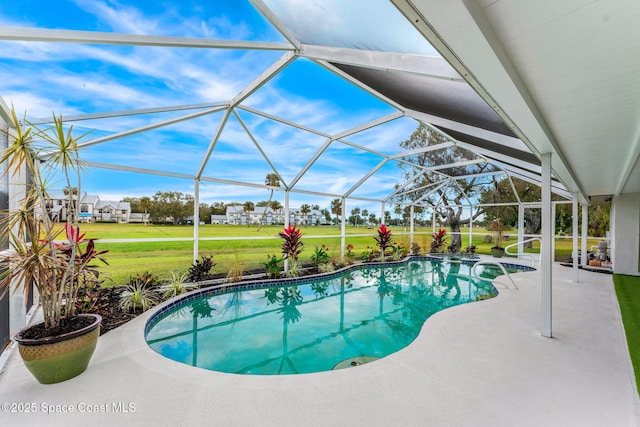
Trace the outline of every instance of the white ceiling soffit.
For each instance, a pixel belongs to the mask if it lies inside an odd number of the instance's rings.
[[[522,0],[391,0],[397,7],[526,143],[537,153],[551,152],[553,173],[573,192],[579,192],[586,196],[640,191],[640,54],[640,33],[637,29],[640,18],[640,3],[636,0],[573,0],[569,1],[543,0],[534,2]]]

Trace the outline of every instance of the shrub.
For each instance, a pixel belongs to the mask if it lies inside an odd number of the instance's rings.
[[[353,258],[355,256],[353,252],[354,246],[351,244],[350,244],[346,246],[346,248],[345,257],[349,258]]]
[[[315,247],[314,253],[311,257],[311,260],[314,265],[314,266],[318,267],[322,264],[327,264],[330,258],[325,245],[320,246],[322,247]]]
[[[187,283],[187,273],[170,272],[164,280],[159,289],[163,299],[169,299],[181,294],[185,293],[197,287],[197,285],[192,283]]]
[[[323,263],[318,265],[317,268],[320,273],[327,273],[335,271],[335,267],[334,266],[331,262],[326,262],[328,263]]]
[[[232,267],[229,271],[227,275],[227,281],[233,282],[237,282],[241,281],[244,273],[244,267],[241,259],[240,258],[240,253],[236,250],[234,250],[234,261]]]
[[[287,277],[298,277],[300,273],[299,266],[298,262],[296,260],[292,259],[290,262],[288,271],[287,272]]]
[[[126,285],[124,290],[120,293],[120,308],[126,312],[133,312],[139,310],[145,311],[159,303],[159,296],[157,291],[149,286],[149,284],[136,279],[134,282]]]
[[[439,229],[438,232],[434,233],[432,236],[431,248],[430,252],[432,253],[436,253],[441,252],[441,251],[444,246],[446,242],[446,230],[444,229]]]
[[[268,261],[265,263],[263,263],[267,277],[273,279],[280,277],[281,269],[279,263],[284,260],[281,258],[276,258],[278,257],[274,254],[267,257]]]
[[[418,243],[414,242],[412,243],[411,244],[410,251],[412,255],[417,256],[421,254],[421,247]]]
[[[213,256],[202,256],[200,260],[196,260],[189,269],[187,277],[187,282],[198,282],[206,280],[209,278],[210,271],[216,263],[213,260]]]

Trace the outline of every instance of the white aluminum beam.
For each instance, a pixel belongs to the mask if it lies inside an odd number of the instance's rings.
[[[234,109],[233,114],[236,119],[240,124],[261,154],[265,160],[269,165],[273,171],[278,177],[285,187],[288,187],[286,183],[281,175],[273,164],[270,159],[264,151],[254,136],[250,131],[244,122]]]
[[[106,169],[127,172],[137,173],[151,175],[164,176],[174,178],[194,180],[194,175],[188,174],[164,171],[135,167],[97,162],[88,161],[84,161],[83,164],[84,166],[97,168],[102,169]]]
[[[239,105],[235,107],[237,108],[255,114],[286,125],[314,134],[328,138],[332,138],[329,134],[313,129],[285,119],[281,118],[259,110],[253,108],[245,105]]]
[[[290,184],[291,187],[294,187],[304,175],[313,165],[318,159],[325,151],[329,147],[332,141],[329,137],[325,142],[316,152],[313,156],[301,170],[293,179]]]
[[[375,166],[355,184],[344,194],[344,197],[348,197],[363,184],[381,168],[386,164],[388,160],[386,159],[385,159],[381,161]]]
[[[630,149],[629,153],[626,157],[627,160],[620,176],[620,179],[616,187],[614,195],[620,195],[624,190],[625,185],[626,185],[635,165],[640,161],[640,136],[638,136]]]
[[[226,107],[217,107],[215,108],[206,110],[174,118],[152,123],[147,125],[106,136],[97,138],[78,144],[78,148],[84,148],[123,137],[132,135],[162,127],[203,116],[215,113],[225,108]],[[46,156],[47,153],[43,154]]]
[[[203,174],[210,157],[227,122],[231,112],[231,109],[227,109],[224,114],[213,137],[212,138],[203,158],[202,162],[197,171],[196,176],[195,174],[196,179],[200,179]]]
[[[168,112],[198,109],[222,107],[226,107],[226,103],[206,103],[202,104],[197,104],[173,106],[162,107],[132,110],[127,110],[111,112],[105,112],[67,116],[63,117],[65,123],[79,121],[101,119],[117,117],[130,116]],[[35,125],[51,123],[53,122],[53,117],[29,119],[29,123]]]
[[[262,0],[249,0],[254,7],[259,11],[262,16],[266,19],[294,46],[296,50],[299,50],[301,45],[297,38],[282,22],[271,10]]]
[[[270,66],[259,76],[230,101],[231,107],[235,107],[254,93],[287,66],[297,58],[292,52],[287,52],[283,55]]]
[[[175,47],[186,48],[205,48],[253,50],[266,50],[293,51],[294,49],[291,45],[283,43],[225,40],[198,38],[155,36],[136,34],[125,34],[119,33],[53,29],[26,27],[8,27],[0,26],[0,40],[36,42],[57,42],[114,45]]]
[[[391,52],[374,51],[328,46],[309,45],[303,44],[299,52],[300,56],[328,62],[389,71],[395,71],[443,80],[460,82],[466,84],[465,80],[442,58],[417,55],[413,55]]]

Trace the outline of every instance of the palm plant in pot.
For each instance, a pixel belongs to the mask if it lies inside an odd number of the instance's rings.
[[[504,235],[505,227],[503,222],[499,218],[493,220],[490,225],[489,230],[492,232],[492,236],[495,243],[491,249],[491,253],[493,257],[500,258],[504,256],[505,250],[501,245],[504,239]]]
[[[12,108],[12,129],[8,131],[8,146],[2,153],[1,161],[5,166],[5,173],[13,177],[26,176],[23,196],[18,204],[18,208],[7,213],[2,220],[1,238],[8,242],[11,249],[0,257],[0,288],[4,293],[22,287],[27,294],[32,284],[39,295],[44,321],[21,330],[15,336],[24,363],[38,381],[44,384],[60,382],[80,374],[85,370],[96,345],[100,330],[101,316],[94,314],[78,314],[75,309],[79,290],[98,280],[97,260],[105,262],[101,257],[106,251],[96,251],[94,239],[87,239],[80,233],[73,191],[68,191],[66,203],[68,221],[63,225],[58,223],[59,219],[50,219],[46,204],[47,184],[51,177],[46,173],[57,170],[62,173],[67,188],[77,188],[80,195],[80,161],[78,155],[78,139],[72,135],[72,127],[65,131],[61,117],[54,116],[53,125],[47,129],[23,126]],[[71,176],[76,178],[74,187]],[[66,239],[59,239],[64,232]]]

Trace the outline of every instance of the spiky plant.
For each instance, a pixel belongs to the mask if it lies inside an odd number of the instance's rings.
[[[378,236],[374,237],[375,241],[381,252],[381,257],[384,258],[386,248],[390,246],[392,238],[392,233],[391,229],[386,227],[385,224],[381,224],[377,230]]]
[[[72,319],[76,314],[75,307],[79,288],[98,277],[97,265],[92,263],[97,260],[104,261],[100,256],[108,251],[96,251],[94,239],[87,239],[79,232],[77,208],[72,190],[68,193],[66,204],[68,218],[64,228],[66,241],[56,242],[62,231],[49,216],[46,203],[48,182],[45,172],[61,172],[68,188],[77,188],[80,195],[80,174],[82,164],[78,155],[78,141],[87,134],[76,137],[72,126],[66,128],[61,117],[53,116],[53,125],[45,129],[32,126],[26,119],[20,120],[12,106],[10,128],[5,130],[9,144],[2,152],[0,162],[5,165],[5,174],[25,182],[25,195],[19,208],[7,214],[0,225],[1,232],[0,239],[8,241],[11,251],[0,256],[0,287],[6,292],[15,284],[23,287],[25,293],[29,293],[29,284],[33,284],[39,292],[44,318],[44,328],[54,334],[59,330],[63,319]]]

